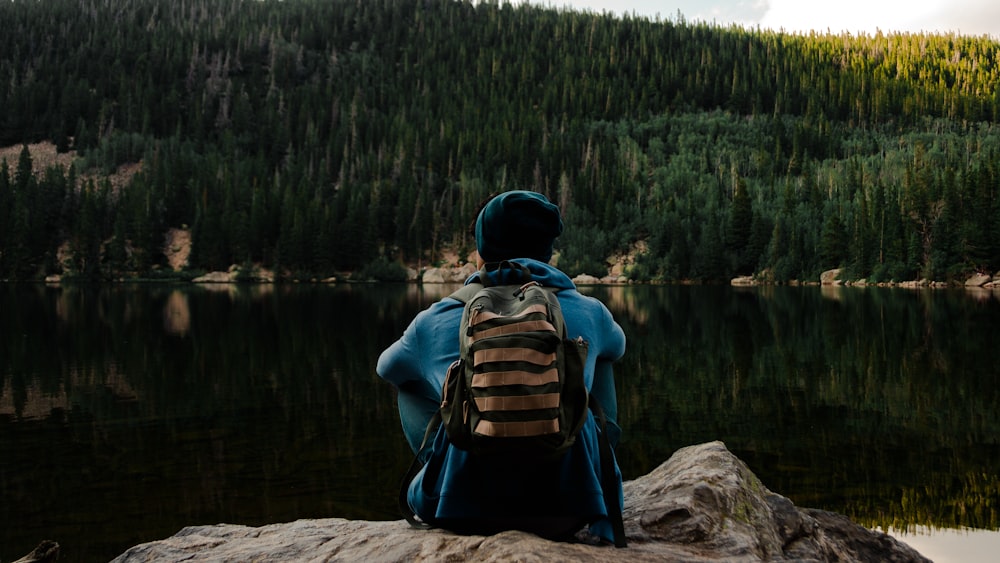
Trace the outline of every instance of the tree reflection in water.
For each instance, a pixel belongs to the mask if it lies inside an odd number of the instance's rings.
[[[7,284],[0,293],[0,560],[16,559],[47,537],[62,543],[64,561],[107,560],[133,544],[171,535],[185,525],[225,522],[253,525],[315,517],[396,519],[395,488],[410,459],[397,419],[392,390],[373,374],[378,353],[398,336],[416,313],[453,290],[455,286],[376,285],[173,285],[55,286]],[[750,465],[768,487],[801,505],[842,512],[869,526],[997,529],[1000,418],[994,353],[1000,346],[1000,303],[995,294],[877,289],[601,286],[582,289],[607,303],[629,336],[627,356],[616,368],[624,439],[618,452],[627,479],[647,472],[681,446],[719,439]]]

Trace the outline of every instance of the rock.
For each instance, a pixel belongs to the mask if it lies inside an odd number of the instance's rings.
[[[455,270],[454,274],[458,279],[459,282],[463,283],[472,275],[479,271],[475,264],[476,263],[466,263],[460,267]]]
[[[253,273],[253,277],[254,281],[262,283],[274,283],[276,278],[275,272],[265,268],[260,267],[255,269]]]
[[[572,279],[574,285],[596,285],[601,283],[599,279],[594,276],[586,274],[580,274]]]
[[[476,272],[476,267],[472,264],[467,263],[459,267],[452,267],[448,266],[439,268],[430,268],[424,272],[422,278],[422,283],[464,283],[470,276]]]
[[[887,535],[864,528],[841,515],[796,507],[789,499],[769,491],[750,470],[719,441],[680,449],[668,460],[648,474],[625,484],[625,527],[630,546],[620,550],[613,547],[551,542],[523,532],[510,531],[490,536],[459,536],[443,530],[417,530],[402,521],[370,522],[332,518],[250,527],[226,524],[186,527],[170,538],[135,546],[114,559],[112,563],[130,563],[160,561],[469,561],[607,561],[614,558],[624,561],[867,561],[922,562],[928,560],[908,546]]]
[[[753,286],[757,285],[757,282],[753,276],[739,276],[731,280],[730,285],[735,286]]]
[[[439,268],[428,268],[424,273],[421,279],[422,283],[445,283],[444,269]]]
[[[231,283],[235,281],[235,272],[226,272],[216,271],[214,272],[210,272],[202,276],[193,279],[192,283]]]
[[[189,259],[192,248],[192,239],[190,229],[184,228],[169,228],[164,238],[163,253],[171,269],[176,272],[186,268],[189,264]]]
[[[59,544],[50,540],[44,540],[29,554],[13,562],[14,563],[52,563],[58,560],[60,552]]]
[[[820,279],[822,285],[840,285],[841,281],[838,278],[841,272],[841,269],[835,269],[822,272]]]
[[[193,279],[192,283],[234,283],[238,281],[242,281],[264,283],[274,283],[277,276],[273,271],[262,267],[254,267],[245,273],[238,265],[231,265],[226,272],[220,271],[214,271]]]
[[[967,287],[981,287],[988,283],[992,281],[992,276],[985,274],[975,274],[965,281],[964,285]]]

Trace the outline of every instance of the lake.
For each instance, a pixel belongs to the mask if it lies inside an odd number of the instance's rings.
[[[455,288],[450,286],[336,284],[225,285],[157,284],[76,285],[0,284],[0,562],[20,558],[45,538],[61,543],[63,561],[107,561],[137,543],[168,537],[184,526],[225,522],[255,526],[304,518],[399,519],[395,501],[399,479],[412,459],[397,419],[392,389],[373,374],[378,353],[398,337],[415,314]],[[608,305],[628,336],[627,355],[616,367],[623,438],[618,454],[626,479],[646,473],[683,446],[720,439],[772,489],[801,506],[837,511],[868,527],[886,530],[940,561],[986,561],[1000,551],[1000,366],[1000,292],[871,288],[663,286],[582,287]]]

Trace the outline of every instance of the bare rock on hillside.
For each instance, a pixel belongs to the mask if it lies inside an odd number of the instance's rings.
[[[912,548],[885,534],[866,529],[837,514],[795,507],[789,500],[768,490],[742,461],[729,452],[721,441],[683,448],[649,474],[625,484],[625,526],[630,546],[624,549],[602,546],[551,542],[523,532],[505,532],[492,536],[460,536],[441,530],[416,530],[403,521],[371,522],[332,518],[250,527],[226,524],[186,527],[170,538],[135,546],[116,558],[113,563],[168,561],[474,561],[691,561],[928,561]]]
[[[37,176],[41,176],[49,168],[55,166],[61,167],[65,170],[69,168],[76,156],[75,151],[59,153],[55,144],[48,142],[39,142],[41,143],[21,144],[4,147],[0,147],[0,162],[7,161],[8,167],[12,170],[16,169],[22,149],[27,146],[32,162],[32,173]]]
[[[163,254],[167,259],[172,271],[179,271],[185,268],[190,264],[188,262],[191,251],[191,233],[190,229],[186,229],[171,228],[167,232],[164,238]]]

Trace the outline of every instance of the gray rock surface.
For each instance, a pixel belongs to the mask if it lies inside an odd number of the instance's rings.
[[[720,441],[680,449],[668,460],[648,474],[625,484],[625,526],[630,546],[626,548],[550,542],[522,532],[506,532],[491,536],[458,536],[442,530],[412,530],[404,521],[369,522],[332,518],[250,527],[226,524],[186,527],[170,538],[135,546],[116,558],[113,563],[180,561],[244,562],[249,561],[538,561],[809,561],[929,561],[908,546],[884,534],[861,527],[840,514],[795,507],[787,498],[770,492],[741,460],[732,455]]]

